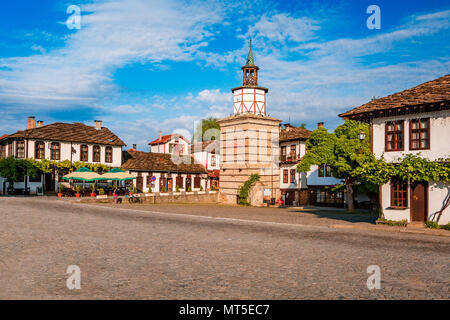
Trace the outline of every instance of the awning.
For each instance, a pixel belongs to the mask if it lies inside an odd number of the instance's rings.
[[[98,174],[85,167],[82,167],[77,170],[62,177],[65,180],[71,180],[90,181],[94,181],[99,180],[101,176]]]

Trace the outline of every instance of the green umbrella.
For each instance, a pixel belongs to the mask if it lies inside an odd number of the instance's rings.
[[[101,178],[99,179],[104,180],[113,180],[120,181],[131,180],[136,179],[136,177],[132,175],[127,173],[123,170],[119,168],[114,168],[112,169],[106,173],[100,176]]]
[[[100,180],[100,175],[96,173],[85,167],[83,167],[62,177],[65,180],[73,180],[88,181],[93,181]]]

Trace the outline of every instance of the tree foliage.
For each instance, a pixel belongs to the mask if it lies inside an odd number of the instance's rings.
[[[252,184],[260,180],[260,178],[259,174],[255,173],[256,174],[252,174],[248,180],[240,187],[239,194],[239,204],[244,205],[250,205],[249,200],[248,202],[248,197],[251,187]]]
[[[207,117],[209,118],[202,119],[198,124],[194,132],[194,134],[192,140],[194,141],[198,141],[209,140],[213,137],[207,137],[204,140],[205,136],[205,132],[206,132],[211,129],[215,129],[220,131],[220,126],[218,122],[217,123],[218,119],[214,117]],[[219,140],[220,140],[220,135],[217,135],[217,138],[214,134],[214,139]]]
[[[69,160],[59,161],[55,161],[44,159],[40,160],[30,159],[16,159],[13,157],[0,159],[0,176],[4,177],[9,182],[17,181],[22,177],[26,175],[33,176],[37,175],[39,173],[53,173],[55,170],[61,173],[68,173],[76,170],[82,167],[86,167],[95,172],[107,172],[112,167],[99,163],[95,163],[95,164],[83,162],[70,162]]]

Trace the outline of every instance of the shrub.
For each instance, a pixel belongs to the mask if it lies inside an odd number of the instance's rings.
[[[81,189],[80,185],[76,185],[75,188],[76,193],[78,193],[79,194]]]
[[[192,190],[190,185],[187,190],[187,192],[191,192]]]
[[[148,193],[152,193],[153,192],[151,187],[148,187]]]
[[[100,188],[99,191],[99,195],[104,195],[105,193],[104,189],[102,188]]]
[[[259,174],[255,173],[257,174],[252,174],[248,180],[244,183],[244,185],[240,187],[239,196],[239,204],[244,205],[250,205],[250,203],[248,201],[248,196],[250,191],[251,185],[255,182],[260,180],[260,178]]]
[[[440,225],[436,222],[432,221],[428,221],[427,220],[426,225],[427,228],[438,229],[450,230],[450,223],[449,223],[446,225]]]
[[[203,191],[203,188],[200,184],[200,191]]]
[[[405,219],[404,219],[400,221],[390,220],[383,218],[379,218],[376,220],[377,224],[383,224],[391,226],[406,226],[408,223],[409,222]]]
[[[180,189],[178,185],[176,185],[176,192],[180,192]]]
[[[96,186],[94,182],[91,187],[92,193],[94,193],[96,189]]]
[[[161,192],[164,193],[166,192],[166,190],[165,186],[162,186],[161,188]]]

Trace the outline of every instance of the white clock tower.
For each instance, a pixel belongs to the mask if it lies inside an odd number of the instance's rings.
[[[233,95],[234,114],[250,113],[262,115],[266,115],[266,94],[269,89],[258,86],[258,72],[259,68],[254,64],[254,59],[252,51],[251,42],[250,40],[250,47],[245,66],[242,67],[243,73],[243,85],[232,89]]]

